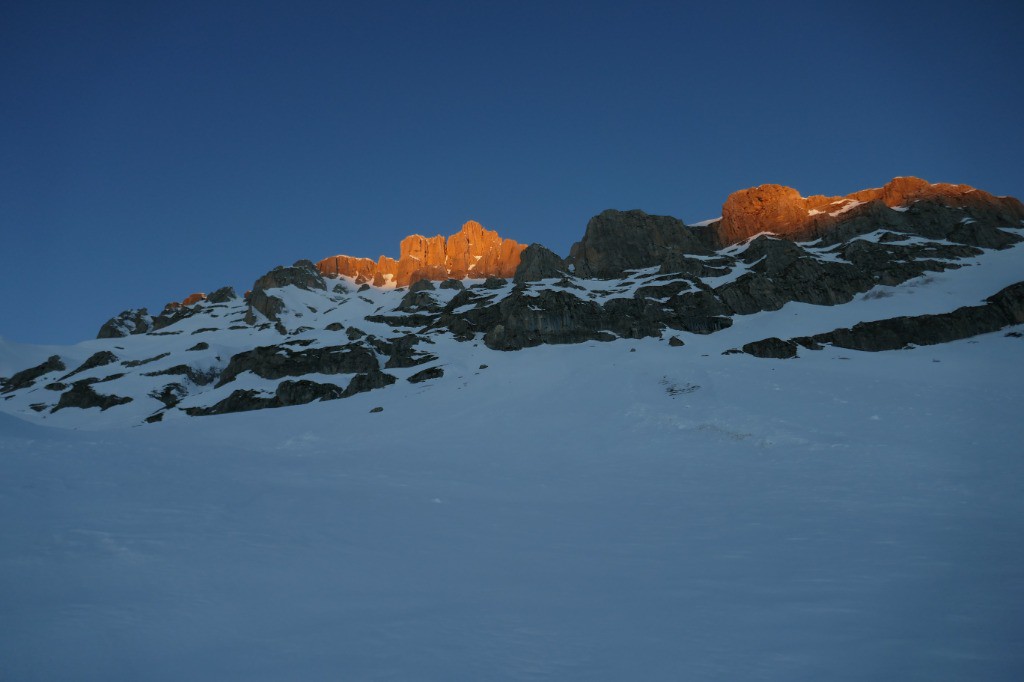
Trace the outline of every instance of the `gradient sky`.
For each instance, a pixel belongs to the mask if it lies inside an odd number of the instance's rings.
[[[717,216],[729,192],[764,183],[782,183],[808,194],[845,194],[904,175],[973,185],[998,194],[1024,195],[1024,10],[1019,2],[926,3],[602,2],[215,2],[61,2],[7,0],[0,5],[0,220],[3,311],[0,336],[12,341],[67,344],[93,337],[103,322],[125,308],[147,307],[155,314],[167,301],[230,284],[243,291],[274,265],[338,254],[398,257],[398,241],[408,233],[451,234],[470,218],[521,242],[540,242],[564,256],[590,217],[606,208],[639,208],[693,222]]]

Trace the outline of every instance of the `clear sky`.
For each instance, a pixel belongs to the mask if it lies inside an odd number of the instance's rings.
[[[166,302],[229,284],[241,292],[272,266],[337,254],[398,256],[398,241],[408,233],[451,234],[470,218],[521,242],[540,242],[564,256],[590,217],[606,208],[639,208],[693,222],[717,216],[729,192],[766,182],[782,183],[808,194],[844,194],[904,175],[971,184],[997,194],[1024,195],[1024,10],[1020,2],[532,2],[281,1],[63,2],[7,0],[0,4],[0,139],[1,337],[26,343],[69,343],[93,337],[104,321],[125,308],[147,307],[155,314]]]

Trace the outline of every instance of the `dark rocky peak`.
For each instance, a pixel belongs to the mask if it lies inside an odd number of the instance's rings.
[[[245,319],[247,324],[254,324],[258,321],[253,311],[257,311],[272,322],[278,321],[280,313],[285,309],[283,299],[267,291],[291,285],[309,291],[317,290],[326,291],[327,289],[324,279],[317,267],[311,261],[303,259],[288,267],[278,266],[258,279],[246,296],[249,306]]]
[[[226,286],[216,290],[207,297],[207,301],[216,304],[230,302],[238,297],[233,287]]]
[[[292,285],[305,290],[326,290],[326,285],[318,269],[311,261],[303,259],[298,261],[289,267],[279,266],[257,279],[252,288],[253,293],[259,289],[265,290]]]
[[[574,267],[574,272],[578,277],[609,278],[623,277],[626,271],[661,265],[671,254],[710,254],[711,250],[696,233],[675,217],[650,215],[640,210],[623,211],[607,210],[589,220],[583,239],[572,247],[567,262]]]
[[[97,335],[98,339],[111,338],[118,338],[136,334],[142,334],[148,332],[152,327],[153,318],[149,315],[147,308],[125,310],[103,324]]]
[[[535,243],[530,245],[522,252],[520,263],[514,274],[514,281],[517,283],[538,281],[543,279],[564,277],[568,271],[565,261],[547,248],[539,244]]]

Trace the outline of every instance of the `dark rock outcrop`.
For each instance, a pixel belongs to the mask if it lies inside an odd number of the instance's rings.
[[[436,289],[436,288],[432,281],[428,279],[421,279],[410,284],[408,289],[409,293],[413,293],[421,291],[431,291]]]
[[[256,318],[252,311],[257,311],[272,322],[278,321],[284,306],[283,300],[279,297],[269,293],[268,290],[289,286],[293,286],[307,290],[326,290],[326,283],[315,265],[307,260],[300,260],[290,267],[278,266],[258,279],[254,284],[248,297],[249,307],[245,320],[247,324],[255,324]]]
[[[396,383],[397,379],[392,375],[376,370],[372,370],[364,373],[358,374],[351,379],[342,397],[349,397],[356,394],[366,392]]]
[[[160,401],[168,409],[175,406],[187,395],[188,391],[186,387],[180,383],[171,383],[164,386],[160,389],[149,393],[149,396]]]
[[[66,366],[58,355],[54,355],[49,357],[46,361],[35,366],[16,373],[12,376],[4,381],[0,387],[0,393],[9,393],[32,386],[37,379],[47,374],[58,371],[64,371]]]
[[[152,327],[152,318],[145,307],[137,310],[126,310],[104,323],[97,335],[98,339],[109,338],[118,338],[136,334],[142,334],[148,332]]]
[[[255,281],[252,291],[258,288],[264,290],[289,286],[294,286],[306,290],[326,290],[326,286],[322,276],[313,263],[308,260],[300,260],[288,267],[278,266]]]
[[[239,298],[232,286],[226,286],[216,290],[207,297],[207,301],[215,304],[226,303]]]
[[[413,333],[378,344],[378,350],[382,353],[390,356],[385,364],[385,368],[403,368],[415,366],[438,359],[434,355],[417,349],[416,345],[421,339]]]
[[[102,412],[112,407],[132,402],[132,398],[127,396],[105,395],[98,394],[91,386],[95,381],[87,379],[74,382],[71,388],[62,394],[58,402],[50,412],[56,412],[62,409],[71,407],[83,409],[99,407]]]
[[[550,278],[560,278],[566,276],[567,270],[565,262],[554,253],[542,245],[534,243],[530,245],[522,252],[520,263],[515,272],[513,278],[516,283],[532,282]]]
[[[221,386],[233,380],[240,373],[250,371],[264,379],[277,379],[290,376],[300,376],[312,373],[335,374],[369,373],[380,369],[376,355],[362,344],[347,344],[349,345],[294,350],[285,346],[262,346],[234,355],[220,376],[217,386]]]
[[[151,377],[160,376],[183,376],[197,386],[203,386],[211,384],[219,376],[219,372],[215,369],[201,370],[185,364],[179,364],[166,369],[152,372],[143,373],[143,376]]]
[[[611,333],[601,331],[603,313],[600,305],[594,302],[582,300],[568,292],[545,290],[532,297],[520,291],[514,291],[499,304],[493,307],[498,314],[494,316],[498,321],[489,328],[484,339],[486,346],[496,350],[514,350],[546,343],[576,343],[596,339],[609,340],[615,337]]]
[[[414,374],[406,379],[411,383],[420,383],[429,380],[443,377],[444,373],[443,369],[441,367],[435,366],[423,370]]]
[[[188,408],[184,411],[191,416],[204,416],[306,404],[316,401],[333,400],[345,397],[345,391],[336,385],[305,380],[285,380],[278,385],[273,395],[269,395],[253,390],[235,390],[229,396],[209,407]]]
[[[776,337],[771,337],[766,339],[754,342],[748,343],[742,346],[743,352],[761,358],[766,358],[785,359],[797,357],[797,345],[795,342],[781,339]]]
[[[661,265],[671,254],[709,254],[710,250],[701,241],[683,222],[673,217],[651,215],[639,210],[624,211],[606,210],[589,221],[583,239],[572,247],[567,263],[574,265],[574,272],[578,277],[597,278],[611,278],[622,277],[627,271]]]
[[[95,353],[74,370],[63,376],[60,380],[64,380],[75,375],[94,368],[107,365],[118,361],[118,357],[113,353],[109,351],[100,351]]]
[[[133,368],[154,362],[170,355],[168,351],[155,356],[140,360],[128,361],[124,361],[120,364],[127,368]]]
[[[933,345],[972,337],[981,334],[994,332],[1006,327],[1024,322],[1024,281],[1010,286],[987,298],[984,305],[962,307],[948,313],[929,315],[896,317],[877,321],[859,323],[851,328],[843,328],[805,338],[793,339],[801,344],[813,348],[815,344],[830,344],[843,348],[864,351],[878,351],[902,349],[912,345]]]
[[[740,257],[745,261],[754,263],[748,273],[731,282],[716,288],[715,293],[732,311],[741,314],[750,314],[766,310],[777,310],[790,300],[818,305],[833,305],[849,302],[857,294],[868,290],[876,284],[875,279],[852,264],[819,260],[811,256],[793,242],[761,236],[754,240]]]

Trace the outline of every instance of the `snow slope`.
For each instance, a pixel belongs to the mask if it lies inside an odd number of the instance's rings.
[[[689,335],[683,349],[656,339],[541,347],[506,354],[468,343],[446,357],[445,378],[309,405],[90,432],[54,429],[0,417],[0,680],[1020,680],[1024,672],[1020,642],[1024,596],[1024,518],[1020,364],[1024,340],[999,333],[941,346],[872,354],[826,349],[784,362],[700,351]],[[768,335],[756,315],[736,320],[754,339]]]

